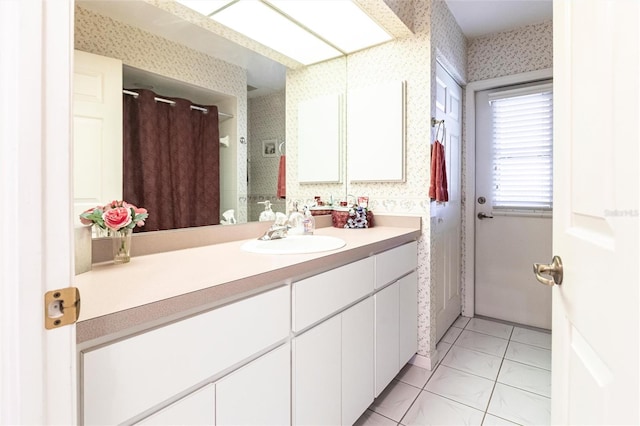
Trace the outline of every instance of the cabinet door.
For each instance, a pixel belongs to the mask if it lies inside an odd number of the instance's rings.
[[[295,425],[339,425],[341,420],[341,316],[338,315],[300,335],[293,340],[293,363],[294,367],[293,386],[293,413]]]
[[[352,425],[374,400],[374,313],[373,298],[370,297],[344,312],[342,316],[342,425]]]
[[[216,383],[216,425],[286,425],[290,423],[290,346],[288,343],[255,360]]]
[[[215,389],[213,383],[201,389],[198,390],[169,406],[163,409],[140,422],[139,425],[164,425],[168,426],[173,425],[215,425]]]
[[[417,273],[413,272],[399,280],[399,301],[400,305],[399,310],[399,346],[400,368],[417,352],[417,309]]]
[[[377,397],[391,381],[395,376],[399,369],[399,284],[397,282],[384,289],[374,295],[375,303],[375,396]]]

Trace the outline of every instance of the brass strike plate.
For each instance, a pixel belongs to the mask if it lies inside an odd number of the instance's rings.
[[[78,289],[74,287],[68,287],[63,289],[55,290],[47,292],[44,296],[44,306],[45,328],[48,330],[58,328],[67,325],[75,323],[79,317],[80,309],[80,294]]]

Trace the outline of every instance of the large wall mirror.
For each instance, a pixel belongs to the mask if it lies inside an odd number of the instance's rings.
[[[347,172],[348,82],[358,77],[347,73],[348,57],[344,56],[305,67],[295,67],[279,57],[277,61],[255,53],[256,48],[249,49],[229,40],[234,34],[225,37],[207,29],[206,18],[176,3],[151,0],[102,1],[77,0],[76,5],[75,34],[75,49],[117,59],[122,62],[124,86],[154,89],[160,95],[190,99],[195,103],[217,105],[220,111],[233,117],[220,122],[220,136],[229,144],[220,148],[220,212],[233,209],[238,223],[257,220],[262,209],[258,202],[270,199],[275,211],[286,211],[285,201],[278,192],[280,166],[286,156],[286,199],[290,202],[308,203],[318,196],[323,200],[336,202],[346,199],[350,179]],[[341,122],[337,180],[329,179],[324,182],[302,182],[298,175],[299,105],[326,96],[340,99]],[[323,116],[319,113],[318,120],[322,122]]]
[[[275,210],[286,211],[285,201],[277,193],[280,157],[287,154],[286,109],[287,95],[285,91],[286,66],[221,37],[146,1],[76,1],[75,49],[122,60],[122,86],[130,88],[150,89],[162,96],[184,98],[197,104],[216,105],[223,114],[220,119],[220,136],[224,143],[220,145],[220,213],[233,209],[238,223],[257,220],[262,207],[256,203],[267,199],[272,202]],[[265,153],[265,142],[276,149]]]

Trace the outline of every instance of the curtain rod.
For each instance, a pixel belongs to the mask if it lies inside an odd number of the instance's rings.
[[[157,101],[167,103],[173,105],[175,104],[175,101],[170,100],[158,97],[153,98]],[[194,110],[202,111],[204,113],[208,113],[208,110],[209,109],[192,105],[189,107]],[[133,91],[125,90],[123,88],[123,93],[129,95],[136,97],[139,96],[139,93]],[[218,115],[227,118],[231,118],[234,116],[222,112],[218,112]]]

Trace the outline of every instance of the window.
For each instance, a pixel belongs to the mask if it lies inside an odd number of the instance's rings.
[[[489,95],[493,118],[493,208],[513,211],[552,210],[552,153],[553,131],[553,105],[552,84],[547,84],[494,92]]]

